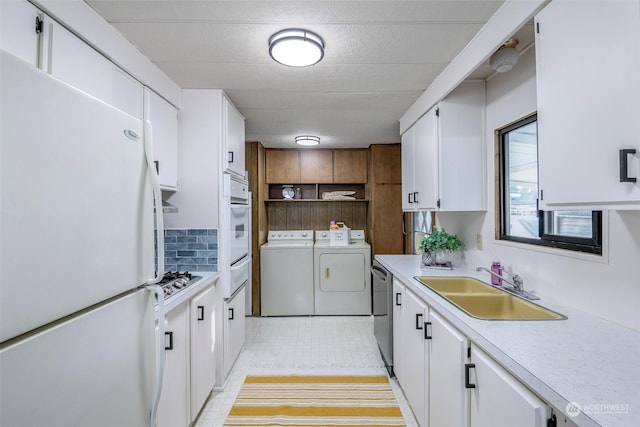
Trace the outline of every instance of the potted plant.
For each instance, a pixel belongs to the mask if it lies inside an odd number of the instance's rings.
[[[431,233],[425,236],[420,242],[419,249],[421,251],[430,253],[433,261],[437,264],[444,264],[448,261],[450,253],[461,250],[464,246],[464,244],[457,235],[450,235],[445,230],[434,227]]]

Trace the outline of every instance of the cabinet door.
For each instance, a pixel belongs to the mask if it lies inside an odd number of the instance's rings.
[[[158,171],[161,188],[169,190],[176,190],[177,186],[177,134],[178,130],[177,125],[177,109],[154,92],[145,87],[145,119],[151,122],[153,130],[153,144],[154,158]]]
[[[224,365],[225,377],[229,375],[230,371],[239,355],[245,341],[245,286],[239,291],[231,301],[225,303],[226,310],[225,325],[225,356]]]
[[[429,319],[431,326],[430,333],[432,337],[428,350],[429,358],[429,410],[429,425],[436,427],[440,426],[455,427],[467,427],[468,411],[468,398],[464,383],[464,367],[467,357],[468,339],[433,310],[429,312]]]
[[[114,65],[104,56],[56,22],[52,22],[50,35],[49,72],[56,77],[77,88],[111,105],[112,91],[112,75]]]
[[[223,100],[223,123],[226,123],[226,136],[225,140],[227,149],[226,156],[226,165],[225,169],[240,175],[244,177],[246,169],[245,166],[245,123],[244,118],[231,102],[224,95]]]
[[[626,1],[552,2],[536,16],[538,32],[536,36],[536,71],[537,79],[539,178],[542,203],[556,210],[559,206],[573,204],[573,208],[605,208],[639,209],[640,193],[640,45],[636,43],[626,44],[624,40],[640,41],[640,1]],[[624,163],[628,165],[628,175],[637,178],[636,182],[621,182],[620,149],[636,149],[635,155],[624,155]],[[571,56],[567,57],[566,40],[577,37],[581,42],[571,46]]]
[[[470,382],[476,386],[470,389],[470,427],[545,427],[548,416],[549,410],[545,404],[490,357],[477,347],[472,345],[471,356],[471,362],[476,367],[471,369]]]
[[[414,185],[414,170],[415,148],[415,140],[416,124],[402,134],[401,141],[402,180],[402,207],[403,211],[411,211],[417,209],[413,201]]]
[[[214,331],[215,319],[215,289],[213,286],[201,292],[191,300],[190,305],[191,362],[191,421],[195,419],[213,388],[216,380],[215,375]]]
[[[437,110],[434,108],[428,112],[416,123],[415,128],[414,175],[414,194],[413,198],[414,206],[419,209],[436,209],[438,206],[438,133]],[[454,165],[455,169],[458,169],[457,165]]]
[[[300,156],[300,183],[333,183],[333,152],[330,150],[319,150],[311,149],[309,150],[302,150],[299,152]]]
[[[405,386],[404,359],[404,343],[403,304],[405,288],[403,284],[394,278],[393,281],[393,342],[393,370],[403,390]]]
[[[39,35],[35,32],[36,19],[40,14],[39,10],[26,0],[20,1],[0,1],[0,47],[4,50],[13,55],[34,66],[39,66]]]
[[[420,426],[426,426],[428,380],[427,376],[428,362],[426,350],[428,341],[425,337],[425,331],[428,314],[427,305],[407,289],[403,303],[404,345],[404,354],[405,384],[403,388],[408,401]]]
[[[299,152],[295,150],[287,150],[269,149],[265,151],[265,161],[266,165],[265,169],[266,183],[284,184],[291,183],[291,184],[300,182],[300,161]]]
[[[485,180],[484,173],[485,156],[484,145],[484,123],[485,87],[484,82],[463,82],[439,104],[437,117],[438,159],[438,185],[439,209],[443,211],[475,211],[484,209]]]
[[[165,361],[162,391],[157,414],[157,427],[172,427],[189,425],[190,420],[189,399],[189,388],[188,379],[189,375],[188,354],[188,307],[186,302],[167,313],[165,320]]]
[[[351,149],[346,149],[342,150],[333,150],[333,183],[367,183],[368,174],[367,173],[367,150]]]
[[[113,106],[141,120],[144,116],[143,86],[136,80],[121,69],[114,65],[112,71],[112,95],[111,102]]]

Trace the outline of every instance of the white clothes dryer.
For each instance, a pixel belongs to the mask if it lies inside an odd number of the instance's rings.
[[[314,273],[315,315],[371,315],[372,307],[371,276],[370,272],[371,262],[371,247],[365,240],[364,230],[351,230],[349,244],[344,246],[330,246],[329,230],[317,230],[314,248]]]
[[[267,241],[260,249],[261,316],[281,316],[314,315],[313,254],[313,230],[282,230],[280,231],[269,231]]]

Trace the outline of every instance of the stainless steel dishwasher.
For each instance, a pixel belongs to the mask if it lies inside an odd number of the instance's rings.
[[[375,260],[371,268],[372,278],[373,307],[374,323],[374,335],[377,341],[384,362],[390,376],[394,377],[393,368],[393,302],[392,274]]]

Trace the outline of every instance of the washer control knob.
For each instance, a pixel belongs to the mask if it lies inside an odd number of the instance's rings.
[[[307,235],[306,231],[305,233],[304,231],[301,235],[303,236],[301,237],[306,237]]]

